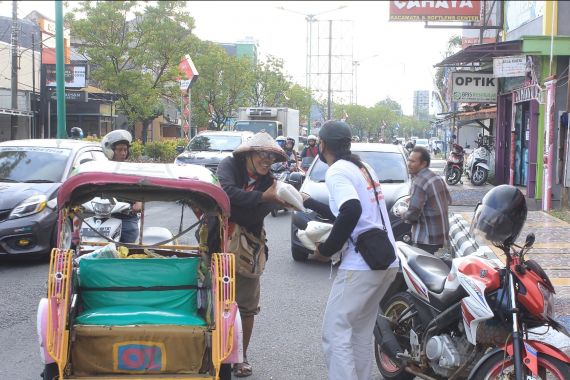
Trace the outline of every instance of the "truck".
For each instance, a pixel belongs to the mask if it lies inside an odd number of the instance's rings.
[[[237,119],[232,128],[235,131],[250,131],[254,133],[264,130],[274,138],[276,138],[281,135],[287,137],[291,137],[295,139],[297,148],[299,141],[299,111],[295,109],[283,107],[239,107],[237,114]]]

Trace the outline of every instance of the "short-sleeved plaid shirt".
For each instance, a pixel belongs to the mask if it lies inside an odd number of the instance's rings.
[[[428,168],[424,168],[414,177],[411,187],[411,195],[410,204],[408,210],[404,215],[404,220],[412,224],[412,241],[419,244],[442,245],[449,237],[449,224],[448,207],[451,203],[451,197],[443,179]]]

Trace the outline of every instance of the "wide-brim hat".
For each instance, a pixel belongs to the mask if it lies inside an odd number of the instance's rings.
[[[258,132],[249,139],[241,144],[233,151],[233,155],[236,156],[250,152],[255,152],[262,151],[272,153],[275,155],[275,162],[282,162],[287,161],[288,158],[285,152],[269,134],[265,132]]]

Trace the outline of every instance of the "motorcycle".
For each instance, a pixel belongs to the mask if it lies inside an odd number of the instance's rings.
[[[449,185],[455,185],[460,182],[463,171],[464,158],[465,152],[463,148],[458,144],[454,143],[448,155],[446,165],[444,172],[446,183]]]
[[[482,185],[490,178],[494,178],[495,153],[488,145],[479,140],[475,142],[478,146],[467,159],[465,167],[465,173],[473,185],[478,186]]]
[[[99,246],[90,245],[86,245],[85,242],[101,244],[106,244],[111,240],[116,242],[120,241],[122,228],[122,222],[121,215],[127,215],[131,210],[131,203],[117,201],[115,198],[104,198],[96,197],[90,201],[81,205],[85,213],[92,216],[86,217],[81,222],[80,237],[79,241],[82,250],[90,250],[97,249]],[[165,241],[172,239],[172,234],[168,229],[160,227],[145,227],[143,235],[144,243],[150,245]],[[170,241],[167,245],[175,244]],[[140,219],[139,221],[139,231],[140,229]]]
[[[384,379],[398,380],[420,378],[433,380],[434,376],[452,379],[528,379],[547,378],[570,379],[570,358],[554,346],[527,338],[529,329],[541,326],[551,327],[570,337],[570,332],[553,319],[554,288],[547,275],[537,262],[525,259],[525,255],[531,248],[535,239],[534,234],[529,234],[523,247],[506,241],[501,246],[506,258],[506,264],[481,252],[453,259],[450,267],[439,258],[402,242],[396,242],[402,270],[380,304],[384,315],[379,315],[374,330],[376,363]]]

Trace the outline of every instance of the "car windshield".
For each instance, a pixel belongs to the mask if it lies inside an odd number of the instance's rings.
[[[191,140],[188,146],[188,150],[195,151],[232,151],[236,149],[241,143],[241,136],[223,135],[198,135]]]
[[[416,141],[416,145],[427,146],[428,144],[428,140],[426,139],[417,139]]]
[[[68,149],[41,147],[0,147],[0,182],[60,182],[63,176],[67,161],[71,151]]]
[[[370,165],[375,171],[381,183],[405,182],[408,178],[408,173],[406,163],[404,159],[400,153],[390,152],[353,152],[360,156],[361,160]],[[310,173],[309,176],[312,181],[319,182],[324,182],[326,173],[328,166],[320,160],[317,160]]]
[[[234,128],[235,131],[250,131],[254,133],[261,132],[259,131],[264,131],[270,134],[273,138],[277,138],[277,123],[273,121],[263,121],[254,120],[250,121],[239,121],[235,123]]]

